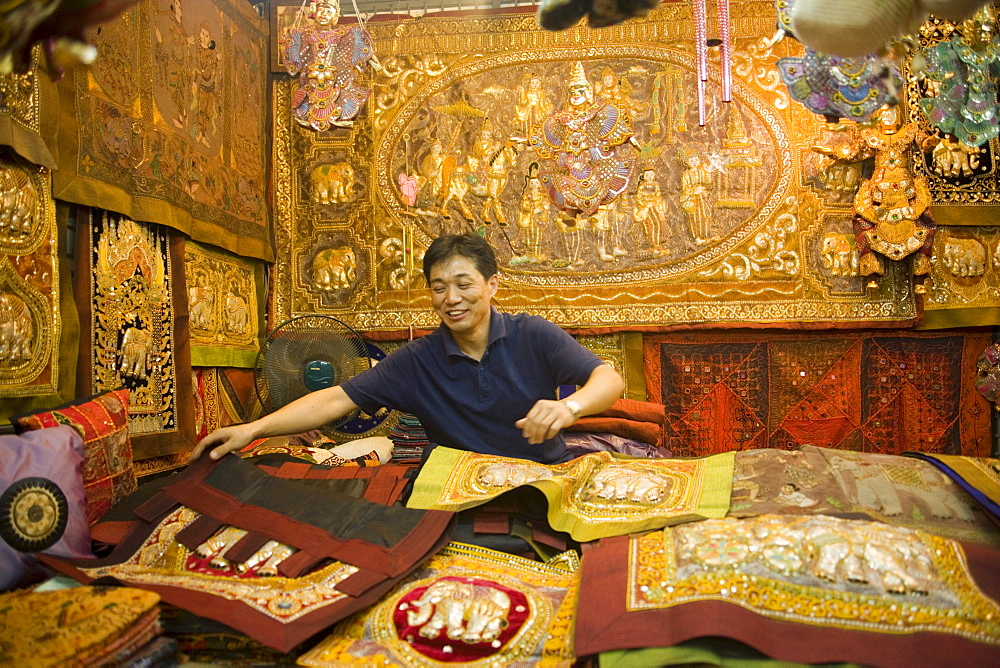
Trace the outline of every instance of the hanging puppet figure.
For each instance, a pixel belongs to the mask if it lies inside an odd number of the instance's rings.
[[[361,25],[339,26],[340,8],[338,0],[311,0],[307,20],[303,20],[301,9],[288,35],[284,57],[288,73],[299,77],[292,90],[292,116],[300,124],[322,132],[332,127],[349,127],[371,94],[371,89],[359,84],[356,79],[367,63],[377,70],[382,69],[375,55],[371,37]]]
[[[568,218],[559,228],[573,236],[592,224],[599,257],[605,261],[614,261],[616,256],[625,254],[622,249],[613,247],[609,238],[614,220],[610,205],[632,184],[636,159],[633,151],[624,147],[626,143],[635,143],[631,116],[627,110],[595,95],[582,63],[577,61],[573,66],[563,109],[553,111],[545,120],[533,128],[527,141],[539,157],[539,176],[553,204]],[[579,239],[565,239],[569,255],[575,255]],[[571,257],[571,263],[579,263],[579,257]]]
[[[979,147],[1000,134],[1000,104],[998,100],[998,88],[995,80],[1000,74],[1000,36],[995,36],[996,16],[992,8],[988,6],[978,12],[975,19],[961,23],[961,35],[955,33],[950,40],[941,42],[925,52],[927,64],[925,73],[935,94],[920,100],[919,105],[929,122],[943,132],[953,137],[967,147]]]
[[[907,152],[919,132],[914,122],[899,125],[897,106],[887,106],[880,112],[878,126],[863,130],[856,141],[838,149],[816,146],[813,150],[838,160],[859,161],[874,157],[874,169],[870,178],[863,179],[855,197],[853,225],[858,245],[861,276],[883,275],[885,270],[882,256],[897,261],[916,252],[912,273],[920,278],[915,291],[926,293],[922,278],[929,274],[933,238],[936,226],[929,210],[931,196],[924,177],[915,175],[910,169]],[[877,287],[877,282],[871,281],[867,287]]]

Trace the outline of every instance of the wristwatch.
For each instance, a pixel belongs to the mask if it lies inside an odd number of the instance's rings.
[[[575,419],[579,419],[581,415],[582,409],[579,403],[571,399],[563,399],[562,402],[569,410],[572,414]]]

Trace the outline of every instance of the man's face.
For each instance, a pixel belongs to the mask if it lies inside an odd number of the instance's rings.
[[[455,335],[472,335],[484,328],[488,331],[491,310],[490,301],[497,291],[499,279],[496,274],[486,280],[470,259],[460,256],[455,256],[435,264],[430,271],[430,282],[433,308],[443,322]]]

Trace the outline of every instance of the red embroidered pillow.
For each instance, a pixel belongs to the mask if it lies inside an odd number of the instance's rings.
[[[137,488],[128,429],[128,390],[123,388],[76,401],[50,410],[16,416],[10,419],[17,433],[67,424],[76,429],[84,438],[83,486],[86,498],[88,523],[93,524],[115,504]]]

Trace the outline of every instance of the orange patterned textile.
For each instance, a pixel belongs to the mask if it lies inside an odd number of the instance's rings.
[[[124,587],[78,587],[45,592],[18,591],[0,595],[0,635],[4,640],[0,645],[0,664],[15,666],[51,666],[56,667],[102,665],[122,651],[136,648],[159,634],[159,596],[155,593]]]
[[[667,416],[665,446],[676,455],[689,456],[759,448],[794,448],[805,445],[898,455],[908,450],[981,457],[990,456],[990,406],[974,387],[976,359],[990,343],[990,332],[982,328],[933,333],[868,331],[817,333],[783,333],[754,330],[649,335],[643,340],[648,396],[665,405]]]
[[[496,248],[503,278],[497,301],[502,309],[540,314],[561,325],[608,330],[626,327],[660,328],[679,323],[839,327],[913,324],[919,315],[907,266],[892,266],[877,289],[866,290],[857,270],[857,247],[851,228],[850,174],[809,149],[816,144],[840,144],[848,133],[831,128],[789,98],[774,72],[777,58],[802,52],[792,39],[765,46],[775,27],[774,0],[732,0],[733,62],[732,103],[721,103],[720,71],[710,68],[705,126],[698,125],[690,3],[664,3],[645,18],[594,31],[582,25],[558,32],[542,31],[534,16],[518,9],[373,20],[367,24],[384,69],[371,79],[375,92],[352,127],[319,132],[298,126],[292,118],[293,83],[278,74],[273,91],[276,260],[272,309],[277,322],[305,314],[334,314],[360,330],[403,330],[436,326],[419,265],[430,239],[446,232],[478,231]],[[292,7],[276,22],[291,21]]]
[[[100,53],[92,68],[77,68],[60,83],[59,168],[52,185],[57,199],[113,210],[139,220],[171,226],[198,240],[216,244],[243,255],[271,261],[266,178],[267,136],[267,25],[247,2],[239,0],[188,1],[144,0],[91,36]]]

